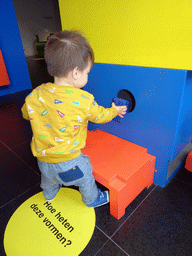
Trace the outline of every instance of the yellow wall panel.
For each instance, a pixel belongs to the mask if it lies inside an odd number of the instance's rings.
[[[103,63],[127,65],[166,68],[192,70],[192,0],[96,0],[76,0],[72,1],[66,0],[59,0],[61,19],[63,29],[78,29],[82,30],[88,39],[95,53],[96,62]]]

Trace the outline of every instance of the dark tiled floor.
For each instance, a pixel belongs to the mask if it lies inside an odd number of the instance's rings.
[[[185,168],[181,168],[177,174],[164,189],[153,184],[149,189],[145,189],[127,208],[125,214],[119,221],[109,214],[109,204],[95,209],[96,215],[96,224],[94,233],[89,243],[80,256],[123,256],[127,255],[134,256],[169,256],[173,255],[184,256],[188,256],[192,255],[192,205],[192,173],[188,172]],[[0,255],[4,256],[3,241],[4,232],[7,224],[11,216],[18,207],[26,200],[33,195],[41,191],[40,186],[40,173],[37,166],[36,160],[32,155],[30,149],[30,142],[32,134],[29,123],[22,119],[20,109],[26,96],[31,91],[29,90],[0,98],[0,164],[1,168],[0,177],[0,192],[1,196],[0,203],[0,226],[1,230],[0,235],[1,242],[0,247]],[[40,83],[50,81],[50,77],[47,75],[44,61],[32,61],[31,58],[27,60],[33,87],[36,87]],[[40,76],[41,70],[44,74],[42,79],[37,80]]]

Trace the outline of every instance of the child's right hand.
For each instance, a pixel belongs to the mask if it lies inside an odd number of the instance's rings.
[[[116,106],[114,102],[112,103],[112,107],[116,108],[117,111],[119,116],[122,118],[123,118],[126,113],[127,109],[127,106]]]

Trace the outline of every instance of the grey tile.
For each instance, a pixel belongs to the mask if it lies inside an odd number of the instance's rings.
[[[39,168],[38,169],[37,159],[38,158],[34,157],[31,151],[31,147],[30,146],[31,140],[29,141],[27,141],[19,145],[12,148],[11,150],[20,158],[28,165],[40,175],[41,174]]]
[[[30,125],[29,121],[26,120],[22,118],[21,119],[15,120],[10,120],[5,123],[1,125],[0,134],[0,140],[10,148],[12,148],[27,141],[31,140],[32,136],[31,126]]]
[[[4,104],[1,103],[0,106],[0,124],[5,124],[5,123],[10,121],[12,120],[16,120],[21,118],[22,117],[21,112],[15,104],[9,101],[10,102],[8,102]]]
[[[191,244],[192,236],[191,232],[192,228],[192,210],[191,205],[192,191],[191,187],[178,180],[174,179],[164,188],[157,187],[125,223],[117,233],[112,238],[115,242],[125,250],[130,255],[162,256],[179,255],[192,255],[192,246]]]
[[[12,152],[6,148],[3,144],[0,144],[2,151],[0,155],[0,162],[1,166],[0,179],[1,186],[0,187],[0,207],[18,196],[39,183],[40,183],[40,176],[30,167],[26,164],[20,159]]]
[[[104,256],[108,255],[113,256],[127,256],[129,255],[125,252],[114,243],[112,241],[108,240],[108,241],[95,256]]]
[[[107,236],[100,231],[96,226],[92,237],[90,241],[86,247],[83,251],[79,256],[94,256],[99,250],[107,241],[108,240]]]
[[[181,168],[175,176],[175,178],[176,178],[188,184],[192,185],[192,172],[189,171],[183,167],[184,168]]]

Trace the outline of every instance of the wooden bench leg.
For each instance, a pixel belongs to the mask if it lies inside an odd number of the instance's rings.
[[[125,213],[125,210],[127,206],[127,201],[124,195],[125,193],[126,188],[127,190],[126,184],[122,182],[117,179],[116,179],[111,182],[110,183],[110,214],[114,216],[116,219],[120,219]]]

